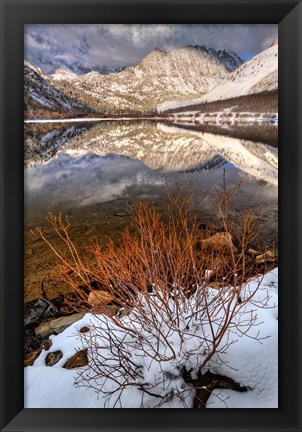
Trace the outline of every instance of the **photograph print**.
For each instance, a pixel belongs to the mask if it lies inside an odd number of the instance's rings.
[[[24,401],[27,408],[278,408],[278,26],[273,24],[25,24],[24,32]]]

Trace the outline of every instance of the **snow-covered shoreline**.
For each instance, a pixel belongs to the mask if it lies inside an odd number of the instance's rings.
[[[91,118],[87,117],[89,118],[79,118],[57,119],[28,119],[24,120],[25,125],[26,124],[43,123],[65,123],[86,122],[111,121],[127,121],[148,120],[159,120],[165,118],[163,117],[156,117],[152,118],[148,117],[121,117],[95,118]]]
[[[243,112],[233,112],[230,110],[225,110],[223,111],[203,113],[196,111],[189,111],[178,113],[173,113],[165,116],[143,117],[123,117],[93,118],[79,118],[57,119],[30,119],[24,120],[24,124],[36,124],[59,123],[69,123],[109,121],[142,121],[146,120],[155,121],[167,121],[175,123],[184,123],[196,125],[203,124],[212,124],[216,125],[227,124],[233,125],[240,124],[252,124],[271,123],[277,126],[278,124],[278,113],[265,113]]]
[[[278,126],[278,113],[265,113],[243,112],[233,112],[229,110],[215,112],[203,113],[196,111],[189,111],[178,113],[174,113],[170,114],[165,118],[175,123],[184,123],[188,125],[201,125],[205,124],[214,125],[234,125],[241,124],[252,125],[265,123],[269,123]]]

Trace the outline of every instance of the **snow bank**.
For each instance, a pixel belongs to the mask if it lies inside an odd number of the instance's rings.
[[[74,383],[77,373],[75,370],[69,370],[58,367],[34,366],[25,368],[25,389],[25,408],[103,408],[103,402],[98,397],[94,389],[87,388],[75,388]]]
[[[242,337],[238,339],[238,343],[229,347],[227,355],[230,368],[224,364],[219,367],[212,365],[210,371],[231,377],[236,381],[252,389],[245,393],[241,393],[230,390],[214,390],[206,406],[210,408],[278,408],[278,311],[276,306],[278,303],[278,269],[275,269],[264,277],[261,288],[257,293],[254,299],[256,311],[260,325],[253,330],[254,334],[259,331],[264,339],[260,343],[248,337]],[[257,308],[257,302],[267,297],[267,304],[265,308]],[[255,282],[250,284],[252,287]]]
[[[278,293],[278,269],[274,269],[264,277],[258,290],[252,301],[246,303],[244,313],[238,316],[238,322],[249,313],[255,317],[255,324],[245,336],[233,327],[224,337],[233,342],[224,353],[214,356],[205,369],[231,378],[250,389],[245,394],[227,390],[215,390],[208,401],[207,408],[276,408],[278,403],[278,325],[277,307]],[[153,407],[158,406],[158,399],[141,391],[138,387],[130,386],[120,395],[118,384],[108,380],[105,384],[107,392],[113,392],[110,396],[97,392],[98,385],[104,384],[103,377],[95,380],[95,389],[75,386],[75,381],[80,382],[78,373],[94,375],[92,370],[86,367],[70,370],[62,368],[68,358],[72,356],[76,350],[84,349],[79,330],[84,326],[91,328],[99,337],[99,344],[102,349],[97,367],[109,367],[115,364],[115,358],[103,363],[101,358],[106,358],[106,332],[110,329],[110,337],[121,337],[120,330],[104,315],[94,316],[87,313],[82,320],[76,322],[59,335],[50,337],[52,345],[49,351],[43,351],[32,366],[25,368],[25,408],[91,408],[122,407],[126,408]],[[161,407],[166,408],[192,407],[194,396],[191,386],[183,380],[179,367],[185,359],[185,354],[197,340],[193,337],[187,338],[184,343],[178,340],[178,332],[169,334],[168,343],[175,348],[176,358],[170,361],[158,362],[147,356],[140,358],[140,352],[134,343],[131,351],[132,361],[140,364],[145,381],[155,383],[154,389],[170,395]],[[52,367],[45,366],[45,359],[48,353],[61,350],[63,354],[62,359]],[[244,287],[243,296],[248,296],[256,287],[259,280],[256,278]],[[169,348],[161,346],[162,356],[170,357]],[[124,343],[121,350],[133,336],[123,333]],[[186,403],[174,395],[180,391]],[[173,379],[163,381],[163,376],[173,375]],[[131,314],[125,318],[131,326]],[[192,359],[186,359],[185,364],[187,368]],[[253,339],[256,335],[260,340]],[[150,344],[150,354],[153,349]],[[198,329],[197,322],[194,329]]]
[[[100,118],[96,117],[96,118],[91,117],[87,118],[82,117],[80,118],[78,117],[76,118],[53,119],[30,119],[24,120],[25,125],[26,124],[34,124],[55,123],[79,123],[96,122],[117,121],[137,121],[137,118],[133,117],[129,118],[129,117],[107,118]]]

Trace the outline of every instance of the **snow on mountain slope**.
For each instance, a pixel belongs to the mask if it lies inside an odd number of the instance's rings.
[[[47,58],[47,60],[34,56],[30,56],[30,58],[24,62],[30,63],[31,67],[34,67],[40,71],[40,73],[49,77],[58,69],[65,69],[70,71],[78,76],[80,76],[88,73],[94,71],[98,72],[102,74],[108,74],[118,72],[126,68],[122,65],[121,66],[99,65],[95,65],[91,66],[85,65],[80,62],[70,62],[65,59],[61,59],[59,63],[56,58]]]
[[[90,111],[84,104],[66,95],[61,91],[52,86],[46,79],[46,76],[42,74],[40,70],[34,67],[27,62],[24,63],[24,92],[25,112],[37,112],[39,109],[62,113],[72,114],[77,115],[87,113]]]
[[[32,70],[38,74],[43,78],[45,79],[47,76],[43,71],[41,68],[35,66],[28,61],[26,60],[24,60],[24,68]]]
[[[56,66],[46,74],[49,78],[56,80],[73,79],[82,76],[91,72],[96,72],[105,75],[122,71],[125,67],[118,67],[102,66],[86,67],[80,64],[74,64],[68,65],[63,64]],[[40,69],[41,73],[44,72]]]
[[[62,65],[55,68],[48,74],[53,80],[68,79],[74,79],[78,77],[78,74],[76,73],[70,68],[64,65]]]
[[[161,104],[158,106],[158,110],[162,112],[168,109],[192,105],[201,102],[208,102],[225,99],[238,96],[247,95],[253,93],[257,93],[263,91],[278,89],[278,44],[274,44],[274,45],[257,55],[224,78],[224,80],[206,94],[202,95],[199,99],[189,100],[183,102],[173,101]]]
[[[208,52],[191,48],[181,48],[166,52],[156,49],[144,58],[139,66],[129,67],[118,73],[112,73],[108,75],[104,75],[97,72],[92,72],[74,79],[51,80],[50,82],[65,93],[70,94],[86,104],[104,112],[115,112],[135,110],[144,111],[152,111],[160,102],[173,99],[184,100],[191,98],[196,98],[214,88],[229,73],[226,67]]]

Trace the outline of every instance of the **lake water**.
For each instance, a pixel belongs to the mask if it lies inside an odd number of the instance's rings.
[[[202,224],[217,221],[217,209],[214,203],[216,189],[222,189],[224,169],[227,182],[230,187],[242,181],[242,185],[232,205],[232,214],[236,214],[244,208],[260,211],[259,225],[261,232],[262,247],[269,248],[277,244],[278,205],[278,163],[277,126],[263,124],[252,128],[233,128],[198,128],[154,122],[120,122],[110,121],[93,124],[45,125],[27,125],[25,132],[25,300],[40,297],[42,280],[51,297],[56,294],[54,282],[48,276],[50,270],[55,272],[56,261],[42,241],[38,241],[29,230],[40,224],[49,236],[53,235],[46,222],[45,218],[50,211],[67,215],[72,225],[71,234],[79,248],[85,247],[89,238],[96,237],[102,241],[107,234],[117,240],[122,230],[129,224],[128,206],[132,201],[142,200],[153,202],[164,214],[167,200],[167,185],[174,191],[176,183],[186,185],[191,182],[194,189],[192,210]]]

